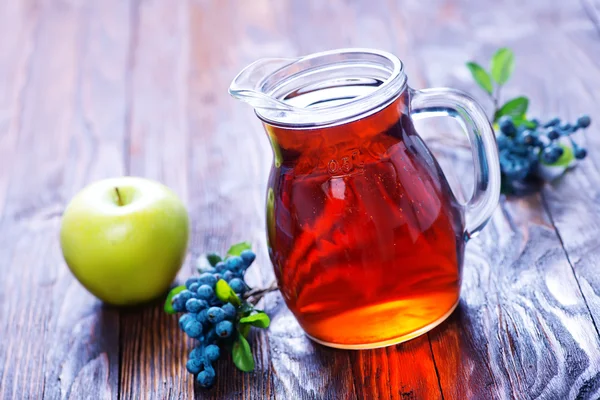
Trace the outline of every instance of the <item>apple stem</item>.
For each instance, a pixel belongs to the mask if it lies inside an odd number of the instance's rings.
[[[119,206],[123,206],[124,205],[118,188],[116,187],[115,186],[115,191],[117,195],[118,203]]]

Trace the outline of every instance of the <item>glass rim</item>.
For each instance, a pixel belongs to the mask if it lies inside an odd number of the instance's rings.
[[[316,75],[320,72],[325,73],[329,70],[338,70],[343,73],[343,68],[369,68],[385,71],[389,74],[382,83],[369,93],[357,96],[350,100],[339,104],[310,108],[298,107],[290,105],[284,110],[277,110],[258,107],[255,110],[256,114],[264,123],[285,128],[307,129],[332,125],[336,125],[367,116],[388,105],[401,93],[406,89],[407,78],[405,73],[403,64],[399,58],[389,52],[366,48],[345,48],[315,53],[295,59],[268,75],[260,84],[260,91],[271,98],[275,98],[284,86],[311,75]],[[288,88],[287,92],[293,91]]]

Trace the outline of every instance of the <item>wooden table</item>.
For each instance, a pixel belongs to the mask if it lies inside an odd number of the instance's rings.
[[[430,1],[152,0],[3,0],[0,9],[0,399],[188,399],[322,399],[596,399],[600,398],[600,275],[595,267],[600,264],[600,1],[434,0]],[[274,321],[269,331],[252,336],[257,371],[247,374],[235,370],[229,358],[218,362],[216,387],[209,391],[199,389],[183,366],[192,343],[178,330],[176,319],[163,313],[160,303],[129,311],[105,307],[76,282],[62,261],[57,236],[62,211],[69,199],[87,183],[109,176],[132,175],[154,178],[172,187],[187,202],[193,223],[190,253],[179,279],[192,275],[195,257],[208,250],[224,251],[233,241],[250,240],[260,255],[247,277],[255,286],[266,285],[274,278],[266,252],[263,203],[272,152],[253,110],[231,99],[226,91],[233,76],[249,62],[264,56],[295,56],[337,47],[374,47],[394,52],[404,60],[412,87],[450,86],[469,91],[487,105],[463,64],[470,58],[485,62],[497,47],[510,46],[518,56],[515,76],[504,92],[507,97],[526,93],[531,99],[531,114],[546,118],[556,115],[572,120],[582,113],[590,113],[595,122],[580,141],[589,148],[591,156],[563,179],[544,187],[541,193],[522,198],[504,198],[487,229],[467,246],[461,305],[449,320],[428,334],[401,345],[370,351],[339,351],[314,344],[305,337],[278,294],[271,294],[264,305]],[[458,147],[438,154],[469,164],[469,155]]]

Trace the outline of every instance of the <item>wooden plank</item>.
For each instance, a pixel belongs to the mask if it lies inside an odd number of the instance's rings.
[[[489,226],[467,248],[461,305],[447,324],[442,325],[430,334],[445,399],[482,398],[598,398],[596,383],[600,367],[599,338],[585,302],[539,195],[523,199],[505,199]],[[514,82],[506,88],[507,97],[523,93],[530,94],[535,112],[545,99],[561,98],[555,88],[562,79],[542,81],[537,66],[545,65],[544,71],[550,71],[563,61],[567,47],[558,47],[559,27],[580,26],[582,12],[572,3],[561,3],[560,7],[550,9],[541,3],[518,9],[503,8],[500,13],[491,14],[483,8],[474,8],[461,0],[423,6],[406,2],[404,21],[415,30],[417,21],[431,28],[420,33],[413,43],[415,57],[419,58],[430,84],[453,86],[478,93],[470,83],[468,73],[462,65],[468,59],[487,60],[494,48],[505,45],[514,48],[517,54],[517,70]],[[456,168],[469,162],[469,154],[462,154],[463,162],[453,162]],[[550,62],[543,54],[556,54],[556,62]],[[484,43],[482,47],[468,47],[464,43]],[[448,156],[460,154],[454,148]],[[563,77],[569,74],[566,69],[559,73]]]
[[[124,168],[123,146],[126,119],[125,100],[127,69],[127,59],[130,18],[128,4],[117,0],[109,0],[101,2],[80,3],[76,16],[79,25],[75,44],[77,52],[76,71],[72,72],[76,82],[72,128],[73,135],[69,143],[69,153],[65,160],[63,198],[67,201],[84,186],[96,180],[123,174]],[[82,288],[64,269],[55,288],[52,318],[48,324],[49,332],[47,346],[44,397],[49,398],[71,398],[76,399],[117,398],[119,382],[119,313],[117,309],[107,307]]]
[[[14,155],[9,156],[12,166],[0,232],[6,255],[2,257],[2,271],[11,271],[0,287],[0,292],[5,296],[1,325],[3,329],[0,398],[100,398],[116,397],[118,381],[118,315],[114,310],[105,309],[72,278],[61,257],[57,239],[61,211],[72,194],[84,184],[87,172],[95,167],[93,133],[85,132],[83,111],[89,112],[89,125],[94,126],[114,117],[101,103],[102,115],[92,115],[98,108],[87,100],[94,100],[100,86],[92,81],[102,75],[96,73],[95,66],[108,66],[98,57],[81,50],[85,47],[96,51],[103,31],[114,32],[111,26],[119,27],[119,14],[112,15],[111,25],[107,23],[107,15],[99,9],[91,10],[100,15],[99,26],[88,19],[83,3],[73,2],[68,4],[19,2],[25,11],[38,15],[35,30],[35,45],[29,44],[26,36],[20,45],[25,52],[33,52],[24,78],[15,79],[23,85],[22,100],[12,106],[17,113],[19,141]],[[103,82],[102,89],[109,97],[119,86],[118,77]],[[108,71],[118,67],[119,44],[112,42],[113,65]],[[18,22],[18,13],[6,17]]]
[[[136,2],[132,3],[132,33],[129,52],[128,103],[127,171],[130,175],[147,177],[158,181],[170,187],[185,201],[188,190],[187,157],[186,90],[188,44],[187,5],[185,1],[172,2],[156,1]],[[177,318],[164,313],[161,300],[153,304],[121,313],[121,366],[119,396],[126,399],[180,399],[193,397],[193,377],[186,372],[185,365],[192,344],[178,328]],[[184,267],[179,275],[180,281],[191,274],[191,267]]]
[[[597,234],[600,223],[600,210],[598,206],[600,175],[598,168],[598,153],[600,142],[596,136],[600,130],[597,111],[600,105],[600,91],[598,85],[600,81],[600,31],[597,18],[600,4],[596,2],[596,19],[589,15],[592,23],[586,24],[583,17],[579,19],[579,23],[559,37],[554,38],[557,45],[564,50],[564,56],[548,74],[545,78],[549,83],[559,76],[563,77],[557,94],[565,101],[556,102],[540,101],[543,111],[548,115],[558,115],[572,121],[579,115],[587,112],[595,122],[585,133],[576,136],[577,141],[588,149],[590,156],[564,177],[553,183],[544,187],[543,198],[578,281],[579,286],[595,323],[596,333],[600,325],[600,296],[597,291],[600,286],[597,270],[598,261],[600,257],[600,240]],[[597,369],[595,376],[588,377],[580,393],[582,398],[598,398],[600,394],[600,373]],[[532,92],[540,89],[533,86]],[[594,25],[598,33],[594,34]],[[553,60],[559,58],[553,54]]]
[[[270,149],[261,127],[250,109],[235,102],[226,92],[231,80],[239,70],[253,59],[285,47],[284,41],[276,39],[277,33],[270,31],[274,20],[271,12],[279,6],[265,1],[226,3],[191,1],[189,13],[190,38],[189,111],[189,147],[190,211],[194,223],[191,249],[194,257],[207,251],[225,252],[230,244],[244,240],[250,241],[258,254],[258,260],[245,276],[251,285],[268,285],[274,277],[266,253],[264,223],[264,193],[270,160]],[[255,356],[256,366],[254,373],[243,373],[235,368],[228,354],[216,364],[217,381],[214,388],[208,391],[196,386],[196,399],[245,399],[281,397],[273,386],[273,380],[276,376],[272,364],[271,346],[267,334],[261,333],[252,336],[250,343]],[[271,307],[265,304],[265,309],[271,314]]]
[[[283,299],[278,295],[276,306],[277,313],[269,333],[269,341],[271,346],[274,370],[279,380],[275,381],[278,397],[285,398],[294,398],[353,399],[361,396],[360,387],[361,375],[357,376],[352,366],[353,352],[333,349],[316,344],[308,339],[288,309],[284,305]],[[301,3],[290,1],[280,2],[281,8],[275,11],[273,26],[287,37],[291,45],[273,56],[281,57],[301,56],[338,47],[347,47],[354,36],[357,22],[352,5],[338,0],[327,2],[310,1]],[[285,21],[285,25],[279,26],[276,21]]]
[[[437,399],[442,398],[437,372],[428,335],[424,335],[408,342],[382,349],[360,351],[350,353],[357,394],[358,398],[421,399]],[[400,55],[411,53],[410,33],[405,24],[399,22],[392,10],[398,11],[402,6],[395,2],[373,1],[371,2],[358,2],[351,4],[340,2],[331,5],[330,15],[325,14],[324,17],[330,19],[334,16],[345,6],[351,18],[346,17],[331,26],[331,35],[335,37],[339,26],[347,26],[345,45],[351,47],[362,47],[382,49]],[[411,82],[423,83],[423,77],[417,61],[411,58],[403,58],[404,68],[411,78]],[[330,47],[341,47],[340,41],[335,41]],[[315,9],[312,16],[321,14],[321,10]]]
[[[581,0],[581,3],[588,16],[600,34],[600,2],[597,0]]]
[[[34,33],[37,14],[33,8],[24,3],[4,2],[0,7],[0,37],[12,39],[0,41],[0,54],[2,58],[0,65],[0,216],[8,191],[9,176],[12,170],[20,123],[24,91],[27,80],[28,69],[31,59],[34,41]]]
[[[326,3],[312,2],[302,6],[292,2],[279,2],[275,5],[267,2],[240,3],[233,9],[192,2],[192,66],[201,70],[193,70],[190,101],[192,109],[202,111],[192,117],[192,173],[198,183],[191,195],[198,204],[192,206],[194,219],[203,221],[204,232],[195,232],[195,249],[225,249],[231,241],[244,239],[242,227],[251,229],[253,242],[260,243],[259,260],[262,278],[254,275],[258,270],[253,268],[251,278],[265,285],[272,276],[270,264],[264,253],[264,227],[257,217],[263,215],[264,198],[252,194],[263,192],[270,160],[264,156],[270,152],[258,122],[249,110],[233,103],[223,90],[240,68],[261,57],[272,56],[294,56],[328,48],[362,44],[359,38],[366,38],[373,46],[386,40],[386,46],[393,47],[397,40],[386,29],[376,28],[386,25],[379,15],[385,14],[385,6],[371,12],[370,20],[355,34],[354,23],[364,21],[356,17],[370,10],[366,4],[356,7],[343,2]],[[274,323],[267,334],[268,342],[259,347],[269,354],[273,372],[256,367],[265,378],[271,373],[274,384],[274,396],[284,398],[311,398],[315,397],[352,398],[356,396],[352,372],[348,364],[348,357],[357,357],[351,352],[342,352],[315,345],[306,338],[278,295],[273,295],[266,304]],[[406,346],[413,347],[418,343],[418,354],[428,354],[429,360],[422,369],[403,367],[414,360],[408,351],[395,348],[386,358],[391,366],[393,382],[405,386],[397,392],[412,393],[416,399],[433,393],[424,386],[438,384],[427,338]],[[215,396],[252,397],[256,386],[265,382],[229,369],[218,369],[219,382],[214,390]],[[359,381],[368,379],[369,370],[361,368],[363,361],[357,359],[355,366]],[[223,55],[219,48],[236,48],[237,42],[243,45],[237,53]],[[374,365],[382,360],[373,351],[364,362]],[[218,44],[202,39],[216,33],[220,40]],[[368,397],[378,389],[367,386],[362,393]],[[247,379],[252,383],[248,394],[242,394]],[[243,166],[259,164],[254,171]],[[244,386],[237,386],[241,375],[244,380]],[[311,35],[321,32],[317,41]],[[323,26],[330,26],[326,33],[322,32]],[[228,23],[233,29],[222,29]],[[229,383],[223,389],[221,381]]]
[[[377,398],[394,399],[441,399],[439,383],[428,336],[424,335],[401,344],[380,349],[357,351],[351,355],[357,391],[359,399]]]
[[[349,3],[341,1],[325,2],[314,2],[294,3],[295,7],[290,12],[290,34],[293,34],[300,50],[300,55],[338,47],[372,47],[390,51],[399,54],[407,53],[408,47],[407,34],[403,26],[390,18],[389,5],[382,1]],[[424,336],[407,343],[382,349],[348,353],[351,360],[357,398],[417,398],[433,399],[441,397],[439,385],[428,337]],[[405,67],[410,71],[417,71],[413,60],[407,60]],[[421,80],[420,74],[415,73],[413,79]]]

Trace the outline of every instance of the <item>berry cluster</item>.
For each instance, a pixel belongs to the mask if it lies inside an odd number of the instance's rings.
[[[533,176],[544,177],[540,172],[540,166],[562,166],[567,167],[574,159],[582,159],[586,157],[587,151],[576,144],[571,136],[577,131],[589,127],[591,120],[589,116],[585,115],[578,118],[575,124],[566,123],[562,124],[560,118],[555,118],[545,123],[534,120],[517,123],[509,116],[503,116],[498,120],[499,132],[497,139],[502,176],[505,186],[512,187],[515,182],[522,182]]]
[[[249,304],[241,300],[248,288],[243,277],[246,270],[255,260],[256,254],[247,249],[240,252],[239,256],[228,256],[224,261],[216,254],[207,255],[210,266],[199,266],[200,276],[189,278],[184,285],[173,289],[164,308],[171,313],[183,313],[179,319],[179,326],[188,336],[198,341],[196,347],[190,352],[186,367],[190,373],[196,375],[196,379],[200,386],[207,388],[213,385],[215,378],[215,370],[212,365],[220,356],[224,348],[232,349],[239,340],[245,341],[249,328],[244,326],[244,321],[256,310]],[[267,323],[263,323],[260,327],[268,327],[268,317],[264,313]],[[260,326],[254,323],[248,325]]]

